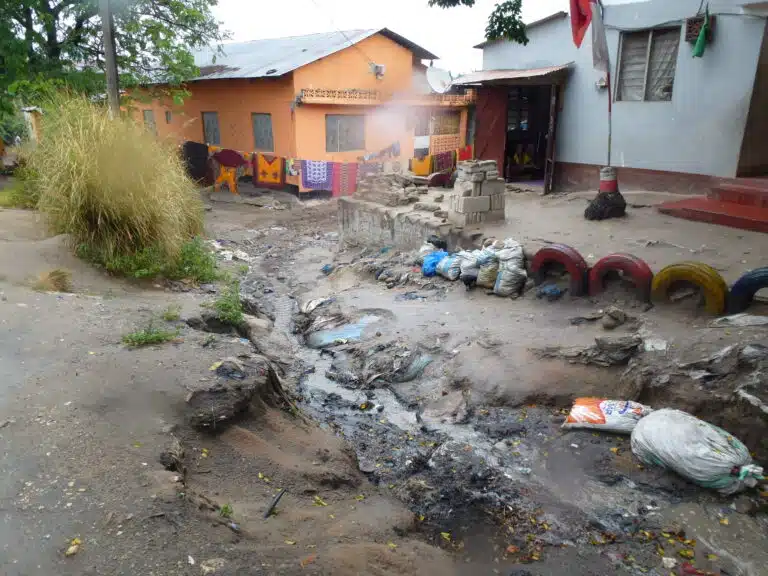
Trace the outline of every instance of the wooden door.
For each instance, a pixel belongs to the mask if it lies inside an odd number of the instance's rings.
[[[475,158],[485,160],[496,160],[499,172],[503,174],[506,142],[507,104],[508,89],[502,86],[484,86],[479,88],[476,109],[475,154]]]
[[[558,104],[558,96],[559,90],[557,85],[552,85],[550,92],[549,121],[549,125],[547,135],[547,143],[545,163],[544,184],[544,193],[549,195],[552,191],[555,163],[555,144]]]

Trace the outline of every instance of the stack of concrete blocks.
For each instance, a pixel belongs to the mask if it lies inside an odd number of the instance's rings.
[[[463,226],[474,224],[504,220],[505,181],[499,175],[496,161],[492,160],[459,162],[457,178],[454,187],[454,193],[449,196],[449,207],[448,218],[452,223]]]

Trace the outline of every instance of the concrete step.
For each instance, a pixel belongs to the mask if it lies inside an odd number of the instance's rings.
[[[768,180],[756,179],[740,179],[737,181],[723,181],[714,186],[706,196],[711,199],[742,205],[763,208],[768,208]]]
[[[768,233],[768,208],[709,198],[690,198],[682,200],[669,202],[660,205],[656,208],[662,213],[681,218],[694,221],[704,222],[746,230]]]

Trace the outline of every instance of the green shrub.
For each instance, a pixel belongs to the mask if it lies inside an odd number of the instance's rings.
[[[170,305],[165,309],[161,315],[162,319],[168,322],[174,322],[180,320],[181,316],[181,307],[177,305]]]
[[[109,271],[139,277],[146,277],[177,272],[184,261],[184,246],[203,231],[202,203],[194,184],[186,175],[178,152],[173,145],[156,138],[129,117],[110,118],[107,109],[81,97],[61,96],[46,106],[41,123],[41,136],[37,145],[27,156],[30,178],[39,196],[38,208],[45,213],[55,233],[68,233],[79,254],[106,267]]]
[[[221,321],[234,326],[238,326],[242,324],[244,320],[243,310],[240,298],[240,286],[239,281],[233,281],[227,285],[221,293],[220,297],[214,302],[214,308],[218,317]]]
[[[179,336],[179,330],[172,331],[156,327],[151,320],[146,327],[140,330],[124,335],[122,339],[123,343],[132,347],[140,347],[159,344],[173,340]]]

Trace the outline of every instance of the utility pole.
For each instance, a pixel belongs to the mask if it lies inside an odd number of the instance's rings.
[[[103,45],[105,57],[105,67],[107,90],[107,95],[110,113],[113,117],[119,115],[120,106],[119,99],[119,84],[116,57],[115,43],[114,39],[112,14],[110,6],[110,0],[99,0],[99,10],[102,21],[103,37]]]

